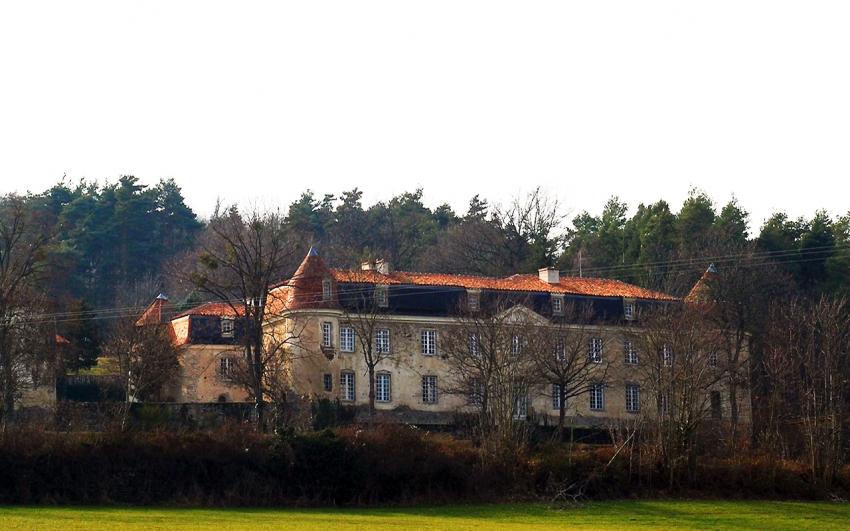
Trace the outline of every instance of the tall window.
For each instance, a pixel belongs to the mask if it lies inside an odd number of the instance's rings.
[[[523,341],[522,337],[518,335],[513,335],[511,339],[511,354],[515,356],[519,355],[522,351]]]
[[[375,333],[375,347],[376,353],[381,354],[389,354],[391,345],[390,344],[390,333],[389,329],[377,329]]]
[[[377,306],[383,308],[388,307],[388,286],[384,285],[376,285],[374,295],[375,293],[375,299]]]
[[[514,414],[513,416],[515,420],[525,420],[528,415],[528,395],[524,393],[517,393],[514,404]]]
[[[332,323],[327,321],[321,323],[322,341],[322,347],[332,347]]]
[[[625,364],[638,364],[638,354],[637,350],[632,341],[626,340],[624,344]]]
[[[589,394],[590,396],[590,402],[589,406],[591,410],[596,411],[600,411],[604,409],[604,385],[600,383],[595,383],[590,386]]]
[[[234,335],[234,319],[231,317],[222,317],[220,322],[221,330],[221,338],[232,338]]]
[[[431,375],[422,376],[422,397],[423,403],[430,404],[436,404],[438,399],[437,382],[437,376]]]
[[[355,331],[353,327],[349,326],[340,326],[340,350],[343,352],[354,352],[355,348]]]
[[[480,348],[478,334],[474,333],[470,333],[468,339],[468,346],[470,355],[477,357],[480,355]]]
[[[230,357],[221,357],[220,360],[219,371],[219,375],[226,378],[231,377],[235,363],[234,359]]]
[[[342,371],[340,374],[340,382],[341,400],[348,401],[355,401],[355,374],[351,371]]]
[[[665,415],[669,414],[669,392],[664,391],[660,395],[659,400],[660,402],[659,407],[661,415]]]
[[[593,338],[590,340],[589,351],[589,358],[591,362],[596,363],[602,363],[603,347],[603,342],[602,338]]]
[[[672,349],[669,345],[665,344],[662,347],[662,360],[663,366],[667,367],[672,366],[673,362],[673,353]]]
[[[712,391],[710,395],[711,409],[712,418],[717,419],[722,419],[722,404],[721,395],[719,391]]]
[[[563,338],[558,338],[555,343],[553,350],[554,350],[553,355],[557,361],[564,361],[566,357],[566,349],[565,342]]]
[[[422,330],[420,335],[421,351],[422,355],[432,355],[436,354],[436,348],[437,334],[435,330],[427,329],[429,330]]]
[[[624,302],[624,318],[627,320],[634,320],[635,316],[635,306],[634,302]]]
[[[552,405],[553,409],[560,410],[561,402],[561,384],[552,384]]]
[[[375,399],[379,402],[391,402],[391,375],[388,373],[382,372],[376,374]]]
[[[470,381],[469,395],[469,399],[468,401],[470,405],[479,406],[483,405],[483,388],[482,383],[480,378],[472,378]]]
[[[636,384],[627,384],[625,388],[625,401],[626,411],[634,413],[640,411],[640,387]]]
[[[713,368],[716,368],[718,365],[718,354],[716,350],[712,350],[709,354],[708,359],[708,365]]]
[[[322,282],[322,295],[323,301],[329,301],[332,297],[332,281],[329,279],[324,279]]]
[[[323,387],[326,392],[330,392],[333,390],[332,379],[332,375],[328,373],[327,373],[323,375]]]

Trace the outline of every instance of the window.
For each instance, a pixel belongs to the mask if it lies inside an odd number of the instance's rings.
[[[232,338],[234,335],[234,319],[231,317],[223,317],[220,322],[221,330],[221,337],[226,338]]]
[[[632,413],[640,412],[640,387],[636,384],[627,384],[625,388],[625,403],[626,411]]]
[[[717,351],[711,351],[708,356],[708,365],[713,368],[716,368],[718,365],[718,355]]]
[[[553,350],[553,355],[557,361],[564,361],[566,358],[566,351],[565,342],[563,338],[558,338],[555,343]]]
[[[436,346],[437,334],[435,330],[422,330],[420,335],[421,349],[421,353],[424,355],[436,355]]]
[[[375,349],[377,354],[390,354],[390,333],[389,329],[377,329],[375,333]]]
[[[391,375],[388,373],[376,373],[375,398],[377,402],[391,402]]]
[[[340,373],[340,388],[342,395],[340,400],[349,401],[355,401],[355,374],[351,371],[344,371]]]
[[[480,356],[480,347],[479,342],[478,335],[474,333],[470,333],[468,338],[468,342],[469,354],[476,357]]]
[[[560,410],[561,402],[561,384],[552,384],[552,406],[554,410]],[[566,408],[566,397],[564,401]]]
[[[625,320],[634,320],[635,316],[635,302],[624,302],[624,316]]]
[[[669,392],[662,392],[659,398],[659,408],[661,416],[666,416],[669,412]]]
[[[624,345],[625,363],[635,365],[633,364],[638,364],[638,354],[637,350],[634,345],[631,341],[624,341]]]
[[[669,345],[665,344],[662,347],[662,362],[663,366],[668,367],[672,366],[673,360],[673,352]]]
[[[594,411],[600,411],[604,409],[604,388],[603,384],[599,383],[591,384],[589,395],[590,393],[590,409]]]
[[[521,353],[523,344],[523,339],[517,335],[513,335],[511,339],[511,354],[515,356],[519,355]]]
[[[377,306],[383,308],[388,307],[388,287],[385,285],[375,285],[375,299]]]
[[[322,344],[323,347],[332,347],[332,322],[321,322]]]
[[[564,301],[563,296],[557,295],[553,295],[551,300],[552,306],[552,311],[554,315],[562,315],[563,313]]]
[[[220,360],[219,371],[219,375],[226,378],[231,376],[235,365],[235,360],[230,357],[221,357]]]
[[[437,388],[437,376],[432,375],[422,376],[422,402],[428,404],[436,404],[438,399]]]
[[[467,290],[467,296],[468,310],[472,312],[478,311],[480,308],[480,291]]]
[[[340,350],[343,352],[355,352],[355,331],[353,327],[349,326],[340,326]]]
[[[603,347],[603,342],[602,338],[593,338],[590,340],[589,351],[589,359],[594,363],[602,363]]]
[[[322,301],[329,301],[332,297],[332,283],[331,279],[324,279],[322,283]]]
[[[328,373],[327,373],[323,375],[323,385],[324,389],[326,392],[330,392],[333,390],[332,379],[332,375]]]
[[[468,403],[475,406],[481,406],[483,403],[483,387],[480,378],[472,378],[470,381],[470,393]]]
[[[722,419],[722,406],[721,395],[719,391],[712,391],[710,395],[711,407],[711,414],[713,419]]]
[[[525,420],[528,415],[528,395],[524,393],[517,393],[514,402],[514,413],[513,418],[516,420]]]

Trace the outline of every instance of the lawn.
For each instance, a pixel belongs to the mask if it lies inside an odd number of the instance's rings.
[[[203,529],[220,531],[232,529],[258,530],[265,529],[331,530],[336,531],[368,529],[498,529],[533,530],[574,528],[583,529],[620,529],[627,527],[650,529],[836,529],[850,527],[850,504],[793,502],[671,501],[623,501],[591,503],[560,509],[537,504],[489,505],[367,509],[207,509],[84,507],[0,507],[0,529],[50,530],[101,529],[128,531],[139,529]]]

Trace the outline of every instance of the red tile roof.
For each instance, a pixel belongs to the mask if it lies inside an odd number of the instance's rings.
[[[234,316],[239,315],[243,312],[241,308],[234,309],[230,304],[222,302],[207,302],[173,316],[172,320],[191,315],[202,316]]]
[[[332,269],[335,280],[341,283],[362,283],[395,285],[399,284],[433,286],[460,287],[468,289],[480,289],[510,291],[558,293],[603,297],[622,297],[629,298],[673,301],[679,299],[670,295],[612,279],[579,277],[561,277],[558,284],[550,284],[541,280],[537,275],[525,274],[518,274],[503,278],[448,274],[394,271],[386,275],[373,270],[359,271]]]

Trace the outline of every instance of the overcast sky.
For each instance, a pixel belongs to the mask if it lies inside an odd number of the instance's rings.
[[[701,188],[722,204],[734,194],[752,212],[754,226],[776,209],[808,216],[821,207],[838,214],[850,207],[850,2],[716,1],[535,2],[451,1],[145,2],[20,1],[0,3],[0,191],[41,191],[66,174],[71,178],[113,179],[130,173],[151,184],[163,177],[175,177],[195,211],[207,216],[216,200],[287,205],[309,186],[319,195],[360,187],[367,204],[422,186],[428,205],[448,202],[461,212],[476,192],[498,203],[540,184],[573,211],[596,211],[614,193],[633,205],[665,198],[676,210],[692,185]]]

